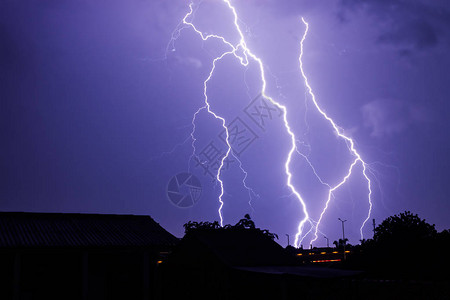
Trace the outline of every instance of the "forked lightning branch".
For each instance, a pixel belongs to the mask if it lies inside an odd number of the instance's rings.
[[[196,129],[198,115],[202,112],[206,112],[219,122],[223,129],[223,139],[227,147],[226,151],[219,161],[217,169],[214,174],[215,179],[219,185],[220,191],[218,198],[219,205],[218,212],[220,223],[223,227],[224,219],[223,212],[225,183],[222,178],[223,172],[230,157],[237,160],[244,175],[243,185],[250,190],[245,181],[248,175],[238,157],[234,152],[230,140],[230,121],[211,109],[208,89],[211,79],[216,71],[219,61],[226,57],[231,56],[238,60],[243,67],[247,67],[250,62],[255,63],[258,67],[261,83],[261,96],[281,111],[285,130],[290,139],[290,146],[286,150],[286,157],[284,165],[286,184],[299,203],[299,207],[302,217],[298,224],[297,233],[295,237],[295,246],[298,247],[309,233],[313,235],[310,242],[311,244],[317,240],[322,220],[329,208],[335,192],[346,184],[355,171],[355,166],[360,165],[362,175],[367,185],[367,200],[369,208],[366,217],[360,226],[360,235],[363,240],[363,229],[370,217],[372,208],[372,198],[371,181],[368,175],[369,167],[355,147],[355,141],[345,134],[343,129],[337,125],[333,119],[325,113],[316,99],[303,67],[303,51],[309,28],[308,24],[303,18],[299,18],[299,26],[304,26],[304,33],[300,42],[299,67],[299,83],[305,86],[311,102],[322,118],[327,121],[331,130],[346,143],[349,152],[353,158],[352,162],[348,167],[346,174],[333,186],[326,184],[329,189],[325,203],[318,220],[313,220],[308,210],[307,202],[293,183],[293,176],[291,163],[294,156],[299,155],[306,160],[316,176],[320,179],[309,159],[296,148],[298,139],[288,121],[288,114],[293,112],[288,111],[287,107],[270,96],[266,91],[267,83],[265,65],[261,59],[255,55],[247,45],[246,39],[242,31],[237,11],[229,0],[217,0],[218,5],[222,3],[225,10],[233,15],[233,21],[229,24],[240,39],[235,43],[229,42],[224,36],[213,34],[207,34],[199,30],[194,23],[194,9],[198,8],[194,3],[190,3],[189,10],[173,33],[170,45],[172,45],[184,29],[193,30],[202,41],[217,40],[223,44],[227,49],[211,61],[211,67],[208,75],[202,84],[204,105],[197,110],[192,119],[191,143],[193,151],[190,160],[198,158],[196,146]]]

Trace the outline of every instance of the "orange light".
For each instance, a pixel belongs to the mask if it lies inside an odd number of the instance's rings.
[[[315,253],[309,253],[309,255],[313,255]]]
[[[338,262],[342,260],[340,259],[334,259],[332,260],[320,260],[312,261],[312,263],[316,263],[331,262]]]
[[[156,264],[160,264],[164,261],[160,260],[156,262],[158,263]]]
[[[351,252],[347,250],[346,252],[345,250],[345,253],[349,253]]]
[[[331,252],[334,254],[338,254],[338,251],[333,251],[335,252]]]
[[[326,254],[326,252],[321,252],[321,254]]]
[[[302,253],[298,253],[297,256],[302,256],[303,254]]]

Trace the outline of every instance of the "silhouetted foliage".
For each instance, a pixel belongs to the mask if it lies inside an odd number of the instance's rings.
[[[228,224],[221,227],[218,221],[210,222],[198,222],[190,221],[183,225],[186,234],[193,231],[200,230],[253,230],[258,231],[265,235],[273,240],[276,238],[278,239],[278,234],[272,233],[266,229],[263,230],[256,227],[254,222],[251,218],[249,214],[246,214],[243,219],[239,220],[235,225]]]
[[[334,244],[336,248],[341,249],[342,249],[347,245],[348,239],[346,238],[344,239],[339,239],[338,241],[334,241],[333,244]],[[350,244],[349,246],[351,246]]]
[[[249,214],[246,214],[243,219],[242,219],[235,225],[233,226],[236,228],[242,228],[251,229],[255,229],[255,225],[251,218]]]
[[[381,273],[396,277],[435,277],[442,276],[438,269],[444,267],[448,267],[450,262],[447,256],[442,250],[447,248],[450,244],[450,233],[447,229],[439,233],[436,231],[435,226],[429,223],[408,211],[387,218],[380,225],[375,228],[375,233],[373,239],[362,240],[358,252],[349,259],[349,264],[356,268],[371,270],[377,273]]]
[[[379,244],[388,244],[392,245],[403,244],[407,246],[420,246],[416,243],[425,242],[437,236],[437,232],[434,224],[432,225],[428,224],[425,220],[420,219],[417,214],[415,215],[408,211],[389,217],[378,226],[375,228],[374,241]]]
[[[220,225],[218,221],[210,222],[201,222],[189,221],[189,222],[183,225],[183,226],[185,229],[185,233],[186,233],[192,230],[199,229],[216,229],[220,228]]]

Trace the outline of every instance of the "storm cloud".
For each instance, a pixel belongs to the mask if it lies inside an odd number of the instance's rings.
[[[431,120],[425,108],[421,107],[420,106],[396,99],[378,99],[365,104],[361,109],[364,120],[364,126],[371,131],[370,135],[375,138],[385,138],[394,137],[413,127],[415,124],[422,124]]]
[[[342,20],[350,20],[353,14],[364,13],[372,17],[381,30],[377,40],[378,43],[392,45],[400,49],[402,54],[407,52],[417,50],[421,51],[435,47],[444,41],[448,43],[450,32],[449,28],[450,22],[450,2],[446,1],[434,1],[430,2],[418,0],[411,1],[397,0],[340,0],[340,4],[341,10],[339,14]]]

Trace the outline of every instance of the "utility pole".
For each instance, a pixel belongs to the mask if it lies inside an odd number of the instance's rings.
[[[376,226],[375,219],[373,219],[373,233],[375,236],[375,230]]]
[[[327,241],[327,248],[329,248],[329,238],[325,236],[324,237]]]
[[[289,234],[286,234],[287,238],[287,242],[288,246],[290,246],[290,242],[289,237],[290,239]]]
[[[345,238],[344,223],[348,220],[343,220],[340,218],[338,218],[339,222],[340,220],[342,224],[342,229],[343,239],[342,237],[343,247],[344,252],[343,256],[344,260],[346,260],[345,245],[346,245]]]

